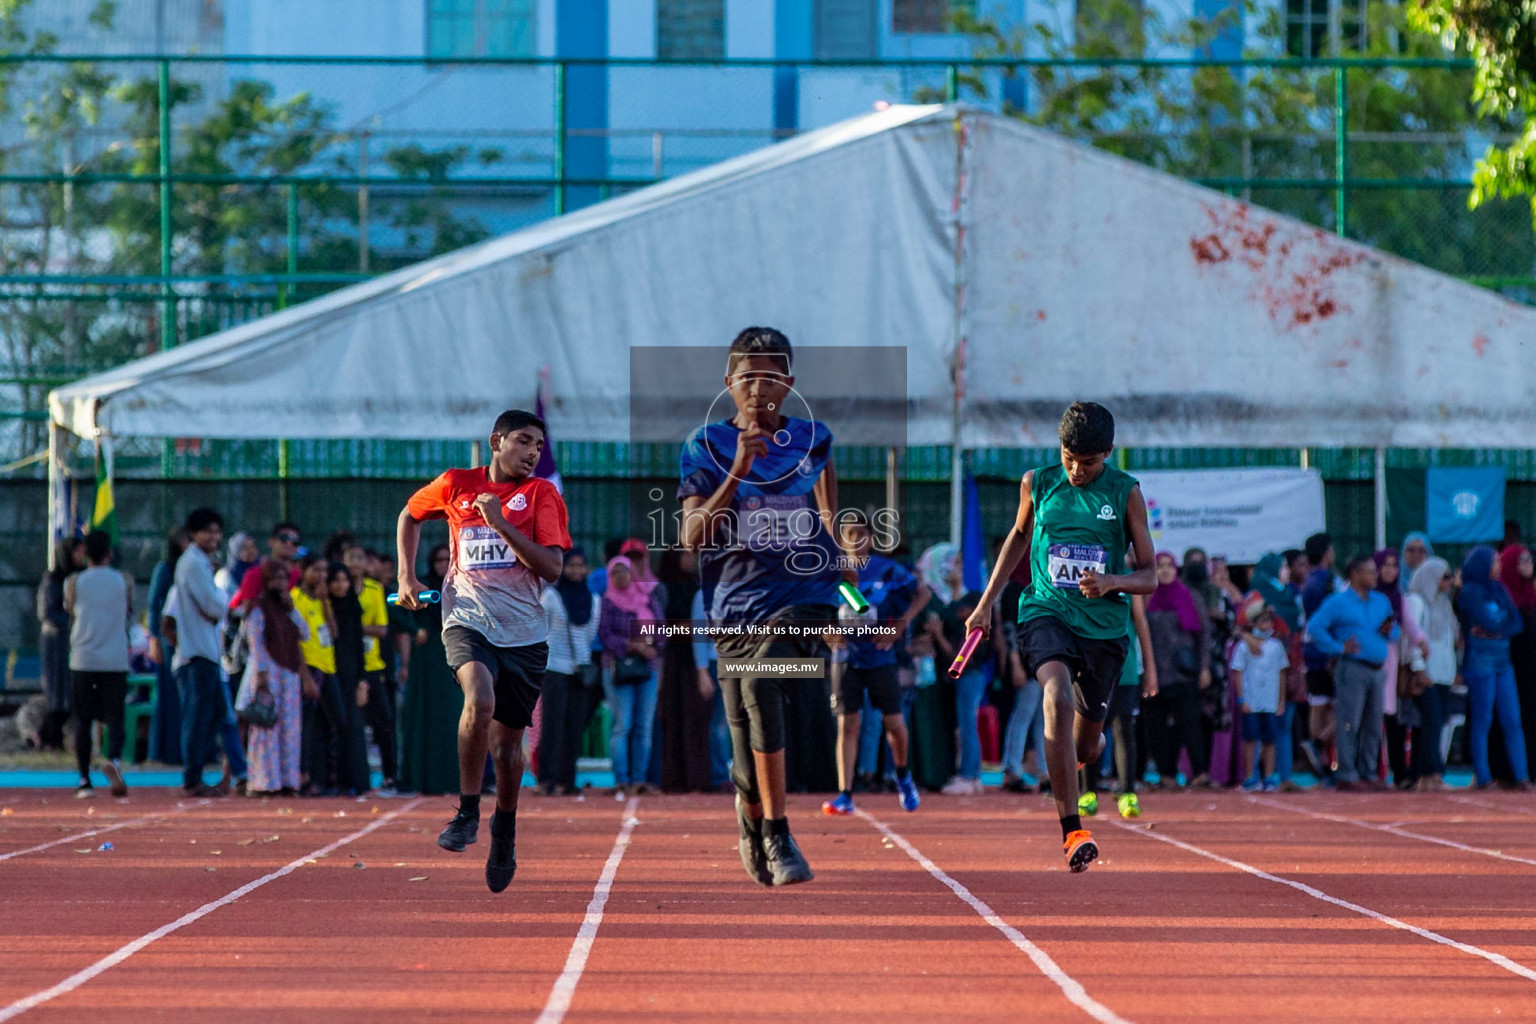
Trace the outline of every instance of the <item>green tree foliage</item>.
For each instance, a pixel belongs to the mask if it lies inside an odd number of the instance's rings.
[[[41,416],[49,386],[155,351],[161,343],[162,304],[156,287],[46,286],[26,280],[44,275],[157,276],[161,273],[159,83],[141,64],[0,63],[0,121],[9,126],[0,149],[0,173],[106,177],[78,182],[43,181],[0,185],[0,272],[13,282],[0,286],[0,384],[0,461],[41,448],[44,438]],[[301,274],[388,270],[477,241],[490,232],[462,210],[451,181],[466,168],[500,161],[500,151],[402,146],[381,153],[384,165],[406,186],[375,187],[365,254],[361,217],[366,204],[357,185],[336,184],[325,177],[358,175],[356,141],[337,127],[334,110],[307,92],[280,98],[268,82],[233,80],[209,103],[199,82],[173,77],[169,89],[173,117],[172,172],[193,179],[303,177],[299,183],[176,182],[172,194],[172,274],[204,279],[177,283],[178,339],[188,340],[339,285],[331,283],[295,288],[233,283],[232,275],[284,274],[293,265]],[[27,29],[28,0],[0,0],[0,52],[48,55],[57,51],[57,38]],[[104,38],[112,29],[115,5],[103,0],[88,21]],[[298,252],[289,253],[290,203],[297,199]]]
[[[1489,146],[1478,163],[1471,200],[1474,207],[1498,199],[1528,198],[1536,223],[1536,5],[1522,0],[1415,0],[1407,9],[1408,24],[1447,48],[1468,51],[1477,64],[1472,96],[1482,114],[1496,121],[1509,123],[1518,133],[1511,142]]]
[[[1025,109],[1008,111],[1027,121],[1182,177],[1211,181],[1233,194],[1326,228],[1336,229],[1336,192],[1325,184],[1336,174],[1336,71],[1330,67],[1171,67],[1139,59],[1204,54],[1242,18],[1250,58],[1283,56],[1286,30],[1279,6],[1236,5],[1214,19],[1166,21],[1140,0],[1045,0],[1030,8],[1034,20],[1009,30],[962,7],[954,12],[954,27],[972,38],[974,56],[985,59],[1042,58],[1013,72],[1025,76]],[[1469,176],[1483,138],[1508,128],[1507,112],[1483,105],[1484,120],[1468,100],[1471,72],[1445,67],[1351,68],[1345,75],[1348,176],[1362,185],[1349,189],[1347,235],[1446,272],[1467,277],[1530,278],[1536,268],[1536,246],[1524,217],[1511,216],[1511,204],[1491,202],[1476,213],[1468,213],[1465,188],[1451,187]],[[1395,4],[1371,4],[1364,32],[1346,32],[1340,56],[1405,59],[1446,56],[1439,41],[1409,30],[1404,9]],[[989,78],[979,66],[961,74],[963,91],[983,98],[989,93]]]

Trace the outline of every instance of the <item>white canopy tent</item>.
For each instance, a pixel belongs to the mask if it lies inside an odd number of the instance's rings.
[[[998,115],[952,107],[903,106],[872,113],[380,278],[61,388],[49,396],[54,428],[109,441],[112,436],[463,438],[476,435],[499,410],[533,392],[536,367],[551,366],[551,433],[564,440],[621,441],[629,436],[629,349],[642,346],[722,346],[742,325],[770,322],[802,346],[891,345],[907,349],[907,443],[970,447],[1052,445],[1061,408],[1081,396],[1113,408],[1128,445],[1237,446],[1527,446],[1536,432],[1532,365],[1536,312],[1465,283]]]

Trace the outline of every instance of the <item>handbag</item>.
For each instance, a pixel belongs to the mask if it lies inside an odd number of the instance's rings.
[[[268,694],[258,693],[246,706],[238,711],[238,716],[241,721],[252,727],[259,728],[269,728],[277,725],[278,715],[275,699]]]
[[[614,665],[613,681],[615,685],[635,685],[649,679],[652,673],[650,662],[637,654],[627,654]]]
[[[1407,666],[1399,665],[1397,673],[1397,695],[1402,698],[1415,698],[1423,694],[1433,682],[1426,672],[1416,672]]]
[[[1177,647],[1174,652],[1174,666],[1180,672],[1186,674],[1193,678],[1199,675],[1199,658],[1193,645]]]

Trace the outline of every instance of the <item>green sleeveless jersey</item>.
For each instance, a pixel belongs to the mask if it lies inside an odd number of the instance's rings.
[[[1075,634],[1088,639],[1118,639],[1127,635],[1130,621],[1130,599],[1121,592],[1090,600],[1077,588],[1080,577],[1089,568],[1099,574],[1120,575],[1126,571],[1125,553],[1129,545],[1127,511],[1130,493],[1138,482],[1130,475],[1107,464],[1096,480],[1082,488],[1073,487],[1059,463],[1034,470],[1032,493],[1034,521],[1030,552],[1031,584],[1019,604],[1019,622],[1047,616],[1056,618]]]

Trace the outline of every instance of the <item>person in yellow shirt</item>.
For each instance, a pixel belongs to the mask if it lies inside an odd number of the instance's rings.
[[[357,695],[358,706],[362,707],[379,749],[382,781],[378,796],[393,796],[398,791],[397,780],[395,690],[391,680],[387,680],[381,646],[388,634],[388,614],[382,582],[368,575],[370,564],[377,566],[377,559],[370,560],[366,549],[354,543],[345,550],[344,561],[351,575],[361,604],[364,639],[364,676]]]
[[[305,795],[336,795],[335,771],[340,755],[340,741],[345,714],[336,674],[335,636],[336,626],[327,585],[327,562],[319,554],[310,554],[300,562],[300,582],[291,592],[294,607],[308,625],[307,636],[299,645],[310,678],[304,690],[301,776],[304,780],[301,792]]]

